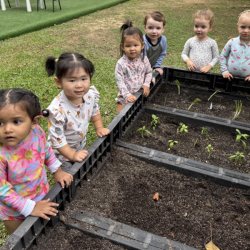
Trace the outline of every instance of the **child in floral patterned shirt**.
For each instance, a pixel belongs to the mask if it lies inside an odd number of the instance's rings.
[[[60,182],[64,188],[64,180],[68,186],[73,180],[73,176],[61,170],[60,163],[57,159],[46,141],[46,135],[38,123],[42,114],[39,100],[36,95],[29,91],[24,89],[2,89],[0,92],[0,218],[3,222],[9,234],[12,234],[16,229],[28,215],[37,216],[49,220],[49,215],[55,216],[58,210],[54,208],[59,205],[48,201],[49,199],[41,201],[44,196],[48,193],[49,189],[45,167],[47,166],[50,172],[54,174],[55,182]]]
[[[238,37],[230,39],[227,43],[222,51],[220,58],[220,69],[224,78],[226,78],[230,81],[233,76],[244,77],[246,81],[250,81],[250,10],[246,10],[241,13],[238,18],[238,22],[237,24],[239,35]]]
[[[108,135],[110,131],[103,126],[98,104],[99,98],[99,93],[95,87],[90,85],[90,81],[94,73],[94,67],[92,63],[82,55],[75,53],[62,53],[58,60],[54,57],[49,57],[46,62],[46,70],[49,77],[55,73],[56,77],[54,79],[58,87],[59,88],[64,89],[54,99],[48,108],[49,114],[48,118],[49,134],[49,140],[58,158],[62,163],[62,169],[68,171],[72,166],[74,162],[80,162],[87,157],[88,153],[86,149],[86,135],[88,130],[89,120],[93,122],[97,135],[101,137]]]
[[[143,94],[146,98],[149,94],[151,89],[149,89],[152,77],[151,66],[148,58],[144,56],[145,52],[144,49],[145,43],[143,39],[143,35],[141,31],[137,28],[132,26],[132,23],[129,19],[121,26],[122,36],[120,47],[121,57],[118,61],[116,65],[115,72],[115,76],[119,90],[118,95],[116,99],[117,105],[117,113],[119,113],[124,107],[127,102],[132,102],[136,101],[136,97],[133,94],[137,92],[141,88],[143,88]]]

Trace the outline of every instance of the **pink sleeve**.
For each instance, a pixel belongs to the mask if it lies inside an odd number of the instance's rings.
[[[231,48],[232,44],[231,40],[229,40],[223,49],[220,56],[220,69],[222,74],[229,72],[227,64],[227,60],[229,55],[231,51]]]
[[[144,60],[145,66],[146,68],[144,84],[142,84],[148,87],[150,87],[150,85],[152,78],[152,72],[150,63],[147,57],[145,57]]]
[[[7,168],[6,170],[7,162],[5,162],[3,155],[0,158],[0,202],[9,207],[20,213],[22,213],[21,212],[25,206],[26,202],[29,199],[25,199],[16,192],[14,190],[13,186],[7,180]]]

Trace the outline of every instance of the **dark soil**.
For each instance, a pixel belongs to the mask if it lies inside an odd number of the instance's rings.
[[[181,93],[182,94],[178,95],[178,91],[176,86],[171,86],[167,84],[163,84],[155,97],[151,100],[150,105],[155,104],[181,109],[183,110],[187,110],[193,101],[198,97],[201,101],[193,105],[189,111],[206,114],[213,116],[216,116],[224,118],[231,119],[232,120],[235,114],[236,108],[234,100],[226,99],[220,96],[219,93],[215,95],[208,102],[209,95],[206,95],[198,93],[187,92],[187,90],[181,88]],[[246,102],[242,102],[242,110],[239,116],[234,120],[250,123],[250,102],[246,98]],[[211,101],[212,103],[212,109],[210,109]]]
[[[246,139],[247,148],[244,152],[242,143],[235,143],[236,133],[232,133],[218,129],[206,128],[212,140],[206,140],[206,136],[201,133],[202,128],[189,124],[184,124],[188,126],[188,133],[184,132],[177,134],[177,129],[179,126],[180,121],[163,115],[158,115],[160,123],[154,131],[150,125],[152,118],[151,114],[143,113],[136,123],[123,139],[124,141],[135,144],[165,152],[198,161],[210,164],[216,166],[233,170],[245,173],[250,173],[250,145]],[[230,161],[229,157],[236,154],[238,152],[236,151],[243,152],[245,157],[241,165],[235,164],[235,161]],[[137,130],[144,126],[153,134],[150,135],[145,133],[142,139],[141,133]],[[213,148],[210,158],[208,158],[209,154],[205,149],[210,143]],[[170,151],[168,140],[179,141],[177,142]],[[197,139],[196,147],[194,144]]]
[[[250,190],[222,186],[206,180],[183,175],[173,170],[169,170],[161,166],[151,165],[155,162],[149,163],[145,162],[126,154],[128,150],[116,147],[104,168],[93,182],[83,182],[83,187],[78,189],[76,197],[70,204],[66,204],[66,208],[61,215],[65,218],[67,223],[75,223],[71,216],[80,212],[80,210],[85,210],[170,239],[181,242],[199,249],[205,250],[204,244],[208,243],[211,239],[211,228],[213,241],[221,250],[229,250],[250,249],[250,230],[249,226],[250,220]],[[68,249],[69,244],[74,249],[79,249],[82,236],[78,233],[70,237],[67,244],[66,240],[71,232],[60,228],[60,233],[52,237],[53,241],[57,242],[61,240],[61,249]],[[159,192],[161,198],[156,202],[152,199],[156,192]],[[51,245],[48,245],[47,250],[54,249],[54,244],[51,239]]]
[[[75,229],[66,229],[66,228],[61,222],[56,228],[51,236],[40,249],[43,250],[65,250],[76,250],[80,249],[89,250],[108,250],[106,249],[115,250],[124,250],[124,248],[120,246],[112,244],[110,241],[102,239],[94,238],[87,236],[81,232]],[[37,249],[35,246],[31,249]]]

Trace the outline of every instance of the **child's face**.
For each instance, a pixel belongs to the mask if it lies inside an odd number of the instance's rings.
[[[121,44],[122,49],[126,55],[130,60],[132,60],[136,58],[139,58],[139,56],[141,52],[144,48],[144,42],[141,42],[139,35],[135,35],[131,36],[127,36],[124,38],[124,42],[125,43]]]
[[[72,69],[74,70],[69,72],[60,80],[56,77],[54,78],[58,87],[63,89],[66,96],[70,102],[77,105],[78,104],[83,103],[83,96],[89,91],[90,85],[90,77],[86,72],[84,68],[80,67],[81,68]]]
[[[34,129],[38,123],[39,119],[37,116],[33,123],[27,113],[27,112],[19,108],[18,105],[9,104],[4,107],[0,110],[0,142],[7,146],[16,146],[26,138],[32,129]]]
[[[243,42],[247,42],[247,44],[250,40],[250,16],[248,15],[244,15],[243,13],[243,15],[238,22],[237,26],[241,41]]]
[[[150,39],[152,43],[156,43],[158,40],[158,39],[162,34],[165,28],[165,26],[163,26],[163,22],[161,22],[157,21],[152,18],[149,18],[147,21],[146,25],[144,27],[145,31],[147,35]]]
[[[209,20],[207,20],[204,18],[195,18],[194,23],[194,32],[198,40],[203,41],[205,41],[207,38],[207,34],[211,29],[212,31],[212,27],[210,27]]]

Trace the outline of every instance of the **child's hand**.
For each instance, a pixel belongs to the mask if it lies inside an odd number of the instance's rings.
[[[155,78],[153,76],[152,81],[153,85],[155,85]]]
[[[130,95],[127,99],[126,102],[134,102],[138,99],[133,95]]]
[[[191,71],[195,71],[196,67],[194,63],[189,59],[185,59],[187,60],[185,61],[187,64],[189,70]]]
[[[212,67],[211,65],[207,65],[200,69],[200,72],[205,73],[206,73],[213,68]]]
[[[228,72],[225,73],[221,75],[223,75],[223,78],[227,78],[230,82],[232,77],[233,78],[232,74]]]
[[[161,68],[157,68],[153,70],[153,72],[158,71],[160,75],[163,75],[163,70]]]
[[[149,95],[150,91],[149,87],[148,87],[144,85],[142,85],[142,87],[144,91],[143,92],[143,96],[146,97]]]
[[[250,81],[250,76],[249,76],[245,78],[245,81]]]
[[[96,131],[96,133],[98,137],[102,137],[108,135],[110,132],[110,130],[106,128],[98,128]]]
[[[84,160],[88,155],[88,151],[86,150],[80,150],[76,152],[75,152],[73,156],[73,162],[80,162]]]
[[[73,180],[73,176],[70,174],[65,172],[60,168],[54,173],[54,177],[55,183],[59,182],[61,185],[63,189],[64,187],[64,182],[66,182],[66,187],[68,187],[71,183]]]
[[[49,215],[56,216],[58,212],[58,210],[52,207],[57,207],[60,205],[56,203],[49,202],[50,199],[46,199],[48,200],[37,201],[35,206],[32,212],[31,213],[32,216],[37,216],[47,220],[50,220],[50,218],[45,214]]]

